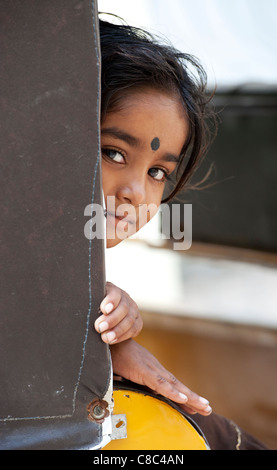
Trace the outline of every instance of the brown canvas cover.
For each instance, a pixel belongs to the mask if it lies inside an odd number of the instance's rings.
[[[95,398],[103,398],[109,387],[111,365],[108,349],[94,329],[93,324],[98,314],[98,307],[104,295],[104,276],[103,239],[88,240],[84,235],[84,226],[88,219],[83,212],[88,204],[102,202],[100,174],[99,125],[99,78],[100,74],[97,5],[92,0],[5,0],[0,3],[0,35],[1,39],[0,84],[1,105],[0,110],[0,167],[1,218],[0,249],[1,257],[0,278],[0,449],[77,449],[98,447],[102,439],[102,425],[88,419],[87,405]]]

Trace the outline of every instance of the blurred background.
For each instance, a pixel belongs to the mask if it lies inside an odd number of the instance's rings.
[[[142,0],[135,2],[122,0],[98,0],[98,11],[117,14],[130,24],[141,27],[168,39],[179,49],[197,56],[207,71],[209,88],[216,91],[213,101],[219,117],[218,135],[196,178],[201,180],[212,164],[213,170],[209,179],[210,187],[197,191],[185,192],[180,202],[192,204],[192,247],[186,251],[175,251],[171,240],[162,240],[159,215],[135,237],[106,252],[107,279],[127,291],[138,303],[144,319],[144,328],[137,340],[155,354],[161,362],[189,387],[209,399],[214,411],[231,419],[273,449],[277,449],[277,174],[277,7],[275,0],[236,0],[225,2],[221,0]]]

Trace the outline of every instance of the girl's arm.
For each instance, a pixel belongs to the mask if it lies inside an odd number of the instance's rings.
[[[114,373],[138,384],[146,386],[161,395],[179,404],[185,412],[192,414],[199,413],[205,416],[209,415],[212,411],[209,401],[193,392],[178,380],[160,364],[158,360],[147,350],[133,340],[130,339],[110,347],[111,352],[113,368]]]

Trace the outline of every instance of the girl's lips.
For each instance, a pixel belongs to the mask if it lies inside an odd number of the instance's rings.
[[[107,212],[107,217],[111,217],[118,221],[119,222],[124,221],[126,223],[133,225],[136,223],[135,219],[131,217],[129,217],[123,214],[119,214],[111,212]]]

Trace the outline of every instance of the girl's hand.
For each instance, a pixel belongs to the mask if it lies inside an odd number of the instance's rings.
[[[143,323],[138,307],[126,292],[107,281],[106,286],[106,290],[107,294],[100,305],[100,309],[103,314],[95,321],[95,328],[100,334],[103,341],[108,344],[113,344],[121,342],[127,339],[132,338],[138,335],[142,329]]]
[[[206,416],[210,414],[212,410],[207,400],[193,392],[178,380],[160,364],[156,358],[147,350],[131,339],[119,344],[115,345],[110,348],[112,357],[113,369],[114,373],[136,383],[146,386],[161,395],[179,404],[184,411],[190,414],[200,413],[202,415]]]

